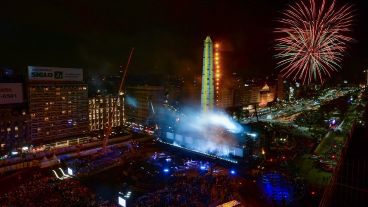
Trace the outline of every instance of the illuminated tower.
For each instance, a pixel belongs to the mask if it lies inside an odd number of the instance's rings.
[[[213,110],[214,106],[214,98],[215,94],[214,87],[214,79],[213,66],[214,62],[213,53],[213,46],[211,38],[207,36],[204,42],[203,59],[202,84],[201,101],[201,105],[202,109],[204,112]]]
[[[220,59],[219,50],[220,46],[217,42],[215,45],[215,56],[214,60],[215,72],[214,74],[215,78],[215,97],[216,105],[218,108],[221,104],[220,103],[220,101],[222,97],[220,97],[220,75],[221,77],[220,68]]]

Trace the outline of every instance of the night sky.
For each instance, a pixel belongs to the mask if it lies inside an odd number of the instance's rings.
[[[75,0],[65,1],[47,0],[43,1],[37,0],[28,1],[2,0],[0,4],[0,67],[10,67],[22,71],[29,65],[71,67],[80,67],[85,69],[90,77],[99,74],[118,74],[120,65],[125,65],[131,46],[135,49],[129,74],[201,74],[202,48],[203,41],[208,34],[212,39],[221,42],[224,61],[224,68],[228,74],[236,72],[246,78],[253,77],[264,77],[276,72],[273,47],[275,35],[273,31],[278,24],[276,20],[281,16],[281,12],[291,0],[223,0],[163,1],[159,0],[149,1],[132,0],[108,1]],[[368,0],[338,0],[338,4],[347,3],[354,4],[356,17],[352,35],[356,41],[352,44],[344,61],[342,71],[335,75],[336,78],[361,78],[363,70],[368,68],[368,55],[366,51],[368,47]]]

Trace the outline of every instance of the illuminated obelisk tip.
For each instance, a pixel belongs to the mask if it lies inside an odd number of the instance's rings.
[[[201,105],[202,109],[204,112],[213,110],[214,106],[214,84],[213,63],[213,44],[211,39],[208,35],[204,41],[203,56],[203,61],[202,78],[202,82],[201,101]]]

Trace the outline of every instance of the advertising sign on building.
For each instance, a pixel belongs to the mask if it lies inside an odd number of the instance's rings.
[[[0,104],[8,104],[19,103],[23,102],[23,97],[22,84],[20,83],[0,83]]]
[[[67,68],[49,67],[45,67],[29,66],[28,69],[28,77],[30,81],[75,81],[82,82],[83,80],[83,69],[77,68]]]

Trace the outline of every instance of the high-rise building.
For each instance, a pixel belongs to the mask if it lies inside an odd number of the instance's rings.
[[[257,85],[253,85],[249,86],[250,88],[250,96],[249,103],[252,104],[259,104],[260,102],[260,91],[262,87],[263,86]]]
[[[215,102],[216,107],[223,107],[228,104],[225,100],[229,97],[223,97],[225,94],[225,96],[228,95],[224,89],[222,84],[220,84],[221,82],[220,80],[221,76],[220,67],[221,69],[220,54],[220,44],[216,43],[215,44],[214,52],[215,50],[214,64],[214,71],[215,97]]]
[[[24,104],[17,104],[5,107],[0,105],[0,156],[11,153],[9,151],[15,151],[24,147],[29,147],[30,142],[29,137],[30,139],[29,132],[29,115]]]
[[[28,108],[26,103],[23,98],[23,83],[3,82],[0,85],[0,157],[23,148],[28,147],[30,143],[29,128],[29,118]]]
[[[201,96],[201,85],[194,81],[195,82],[189,82],[185,83],[181,89],[181,97],[182,105],[189,106],[197,106],[200,104]],[[198,82],[200,82],[199,80]]]
[[[276,92],[276,88],[274,84],[270,83],[262,85],[258,84],[245,84],[245,86],[241,86],[236,88],[234,92],[234,106],[241,106],[252,105],[256,104],[262,107],[267,105],[267,103],[274,101]]]
[[[222,87],[221,90],[221,95],[218,100],[217,103],[217,107],[224,109],[228,108],[229,107],[233,107],[234,105],[234,92],[235,90],[231,87]]]
[[[33,143],[46,143],[50,141],[54,141],[60,139],[79,136],[89,132],[88,111],[88,94],[87,85],[83,81],[83,70],[75,68],[34,67],[30,66],[28,69],[28,96],[30,119],[30,135]]]
[[[250,104],[251,96],[251,87],[247,86],[248,87],[242,86],[238,87],[237,86],[234,90],[234,99],[233,106],[239,107],[240,106],[246,106],[244,105]]]
[[[275,92],[276,90],[274,86],[273,85],[269,86],[267,83],[260,89],[259,94],[260,92],[260,101],[259,105],[261,106],[265,106],[270,102],[274,101],[275,97]]]
[[[119,98],[110,94],[108,95],[97,95],[93,97],[89,98],[89,127],[90,131],[96,131],[103,130],[108,124],[110,118],[112,127],[119,127],[123,126],[124,120],[124,113],[123,96],[119,96]],[[111,119],[110,116],[114,116]]]
[[[151,86],[145,85],[143,86],[130,86],[126,87],[124,102],[124,113],[125,118],[128,123],[134,123],[138,125],[146,126],[150,125],[154,122],[154,118],[155,114],[158,110],[163,104],[165,99],[165,92],[164,87],[158,86]]]
[[[281,74],[279,74],[277,78],[277,98],[280,100],[285,100],[286,98],[286,93],[285,91],[287,87],[285,87],[285,83],[284,83],[285,81]]]
[[[201,100],[201,104],[202,110],[206,112],[206,111],[213,110],[214,106],[215,95],[214,86],[214,70],[213,72],[214,67],[213,48],[213,44],[211,38],[207,36],[204,42],[203,54],[203,58],[202,79],[202,85]]]

